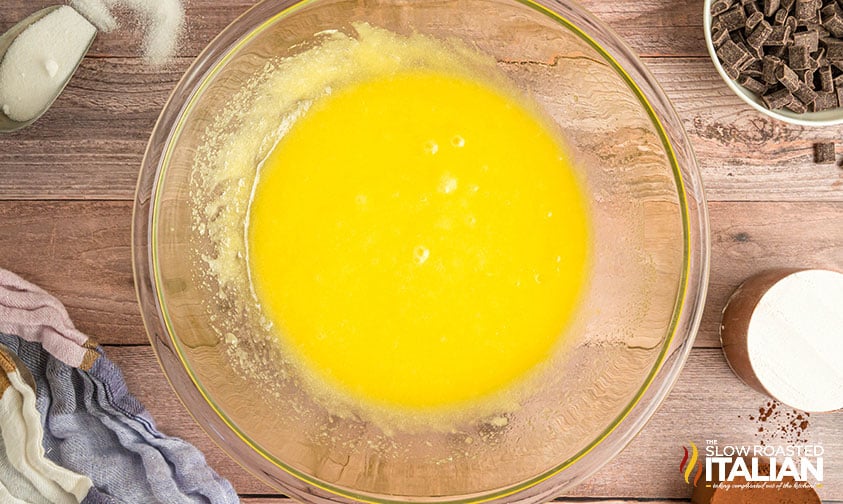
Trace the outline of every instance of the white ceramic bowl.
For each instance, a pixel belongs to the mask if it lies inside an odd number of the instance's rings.
[[[726,73],[716,54],[711,35],[711,27],[712,21],[711,8],[712,0],[704,0],[704,32],[707,49],[717,71],[723,80],[734,93],[750,106],[765,115],[791,124],[805,126],[827,126],[843,124],[843,107],[817,112],[808,112],[800,114],[787,110],[771,110],[765,107],[760,97],[732,80]]]

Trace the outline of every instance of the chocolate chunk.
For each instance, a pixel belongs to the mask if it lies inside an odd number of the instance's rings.
[[[767,107],[772,110],[780,109],[790,104],[794,98],[792,94],[786,89],[779,89],[779,90],[768,93],[762,96],[762,99]]]
[[[763,0],[763,12],[764,16],[768,17],[773,15],[779,9],[780,5],[780,0]]]
[[[758,95],[763,95],[766,91],[768,87],[767,85],[749,76],[744,75],[739,78],[737,82],[742,86],[748,90]]]
[[[795,99],[785,106],[785,108],[795,113],[800,114],[807,112],[808,107],[799,100]]]
[[[812,89],[811,89],[810,85],[804,82],[800,82],[797,88],[793,93],[794,97],[799,101],[806,105],[808,105],[814,102],[817,96],[816,92]]]
[[[776,77],[776,68],[783,63],[780,59],[773,56],[767,55],[762,59],[762,80],[768,85],[772,85],[778,83],[778,79]]]
[[[781,7],[785,9],[787,12],[791,12],[795,3],[795,0],[782,0],[781,3]]]
[[[716,48],[720,47],[726,40],[731,40],[729,36],[729,32],[726,30],[721,28],[721,29],[712,32],[712,42],[715,47]]]
[[[772,17],[774,25],[784,25],[786,20],[788,17],[788,12],[783,9],[779,9]]]
[[[724,71],[730,79],[735,80],[739,78],[741,72],[740,71],[737,67],[738,66],[731,65],[733,66],[728,66],[724,65],[723,67]]]
[[[828,92],[818,92],[816,98],[813,103],[813,111],[817,112],[832,109],[838,107],[838,98],[836,93]]]
[[[807,47],[809,53],[815,53],[818,49],[818,32],[815,30],[810,30],[808,31],[793,33],[793,42],[794,46],[803,46]]]
[[[718,57],[725,67],[736,67],[744,62],[745,60],[750,58],[750,55],[742,48],[732,40],[726,40],[716,52]]]
[[[731,8],[733,4],[733,0],[713,0],[711,7],[711,12],[712,16],[717,16]]]
[[[828,92],[833,91],[835,87],[833,82],[832,73],[830,66],[821,67],[817,72],[819,76],[821,90]]]
[[[754,30],[749,35],[746,40],[748,45],[756,49],[762,47],[773,31],[773,27],[765,20],[762,20]]]
[[[788,49],[788,66],[794,70],[804,70],[812,68],[809,62],[810,58],[808,48],[804,46],[791,45]]]
[[[801,81],[807,84],[811,89],[815,88],[814,83],[814,70],[810,69],[795,71]]]
[[[790,68],[786,65],[782,64],[776,70],[776,79],[787,89],[792,92],[798,88],[800,81],[799,76]]]
[[[808,21],[817,18],[817,6],[814,0],[796,0],[794,12],[797,21]]]
[[[823,46],[816,51],[816,56],[815,60],[819,68],[820,67],[829,66],[828,60],[826,56],[826,50]]]
[[[842,74],[833,78],[833,84],[836,89],[843,89],[843,74]]]
[[[838,100],[838,104],[843,103],[843,87],[839,87],[837,88],[836,89],[836,93]]]
[[[834,164],[836,159],[835,152],[835,142],[819,142],[814,144],[815,163],[822,164]]]
[[[822,25],[834,36],[838,38],[843,37],[843,13],[836,3],[832,3],[822,9]]]
[[[766,54],[777,58],[781,60],[786,59],[786,47],[782,46],[777,46],[771,47],[765,45],[766,49]]]
[[[746,15],[743,8],[740,6],[736,6],[723,13],[718,17],[725,29],[731,32],[744,28],[746,23]]]
[[[786,46],[789,39],[790,33],[790,28],[783,25],[774,25],[770,34],[767,38],[764,43],[765,46]]]
[[[745,26],[745,32],[750,32],[764,19],[764,15],[760,12],[755,12],[750,15],[748,15]]]
[[[843,41],[824,39],[823,42],[826,49],[826,56],[829,62],[841,69],[843,69]]]
[[[784,22],[784,26],[788,27],[790,29],[790,33],[794,33],[797,29],[798,25],[796,18],[793,16],[788,16]]]

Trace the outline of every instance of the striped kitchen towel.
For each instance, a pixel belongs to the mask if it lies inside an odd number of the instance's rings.
[[[148,412],[128,391],[120,371],[93,340],[75,329],[63,305],[48,293],[8,271],[0,269],[0,428],[0,503],[75,504],[125,503],[129,504],[234,503],[240,502],[230,483],[216,474],[207,464],[202,454],[186,441],[160,434]]]

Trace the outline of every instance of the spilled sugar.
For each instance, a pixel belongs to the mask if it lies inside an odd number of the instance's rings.
[[[176,52],[184,23],[184,10],[180,0],[71,0],[71,5],[95,25],[101,32],[109,32],[115,30],[120,24],[114,13],[127,10],[134,14],[134,19],[144,31],[144,44],[143,51],[145,58],[149,63],[157,65],[165,64]]]

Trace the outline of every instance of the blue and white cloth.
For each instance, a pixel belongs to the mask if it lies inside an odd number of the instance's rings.
[[[121,373],[95,342],[75,329],[61,303],[51,295],[8,271],[0,269],[0,375],[0,503],[21,504],[191,504],[195,503],[224,504],[236,503],[240,500],[229,482],[219,476],[208,466],[202,453],[185,441],[159,433],[148,411],[128,391]]]

